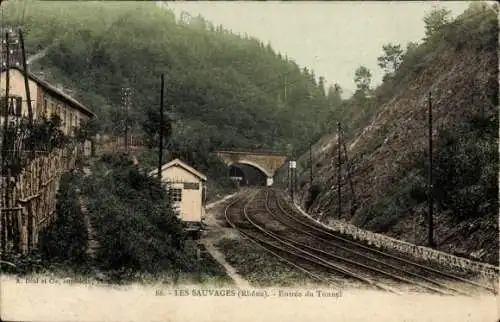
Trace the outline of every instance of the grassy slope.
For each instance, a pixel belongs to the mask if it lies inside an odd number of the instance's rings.
[[[434,37],[421,47],[411,63],[411,70],[399,71],[400,82],[393,98],[381,108],[371,124],[347,142],[349,157],[351,159],[357,206],[354,216],[349,215],[351,196],[347,187],[343,188],[343,217],[362,227],[421,244],[426,243],[426,198],[412,198],[410,192],[416,186],[425,187],[425,174],[420,163],[425,159],[427,144],[427,111],[428,91],[432,91],[435,142],[444,135],[444,130],[451,131],[453,136],[465,144],[473,144],[469,138],[472,134],[461,129],[460,125],[471,121],[474,116],[482,113],[498,126],[498,96],[497,69],[498,59],[496,49],[497,29],[486,25],[495,18],[483,14],[460,24],[451,25],[443,34]],[[457,219],[461,206],[455,203],[455,211],[437,211],[435,236],[441,250],[470,254],[481,250],[487,253],[480,259],[494,263],[498,261],[498,224],[496,207],[479,217],[470,216]],[[309,210],[313,213],[325,213],[336,218],[337,199],[336,180],[336,136],[329,134],[316,143],[314,152],[315,182],[323,189]],[[488,171],[497,167],[498,155],[490,155],[488,160],[479,160],[484,166],[481,173],[498,191],[496,171]],[[482,158],[487,156],[463,152],[460,143],[453,146],[451,154],[464,158]],[[474,189],[484,189],[484,183],[474,181],[462,187],[470,193],[464,193],[465,198],[473,197]],[[302,202],[306,201],[309,187],[307,171],[300,178]],[[496,132],[480,143],[497,146],[498,142]],[[306,163],[310,155],[306,154],[299,159],[299,163]],[[434,155],[435,161],[445,152],[437,150]],[[478,207],[492,206],[484,203]]]

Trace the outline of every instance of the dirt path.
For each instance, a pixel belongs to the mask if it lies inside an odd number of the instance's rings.
[[[237,273],[236,269],[229,264],[225,259],[224,255],[214,246],[212,240],[203,240],[202,242],[207,250],[210,254],[219,264],[223,266],[226,271],[227,275],[232,279],[238,288],[250,288],[250,284],[242,277]]]
[[[204,222],[206,225],[206,235],[202,237],[201,241],[204,245],[206,249],[210,254],[219,264],[223,266],[227,274],[239,288],[249,288],[251,287],[248,281],[238,274],[235,268],[230,265],[225,259],[225,256],[214,246],[221,238],[239,238],[239,235],[230,228],[226,228],[221,226],[218,221],[220,215],[224,209],[224,203],[236,195],[232,194],[222,199],[207,205],[206,210],[207,210]]]
[[[87,199],[81,196],[80,201],[81,209],[84,216],[84,220],[88,235],[87,255],[93,260],[95,257],[96,252],[99,248],[99,244],[95,238],[95,232],[89,217],[87,203]],[[90,167],[84,167],[83,170],[84,176],[88,176],[92,173]]]

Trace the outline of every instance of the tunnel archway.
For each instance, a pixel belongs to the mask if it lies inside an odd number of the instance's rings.
[[[246,163],[242,162],[236,162],[229,165],[229,172],[230,176],[234,180],[238,181],[240,186],[266,186],[268,176],[264,170],[259,167]]]

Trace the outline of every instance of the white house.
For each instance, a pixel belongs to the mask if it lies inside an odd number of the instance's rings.
[[[179,159],[175,159],[162,166],[161,171],[162,182],[169,193],[173,205],[177,210],[181,220],[185,223],[189,230],[194,229],[199,229],[201,226],[201,221],[205,214],[206,185],[207,177]],[[158,171],[157,169],[149,173],[156,176]]]

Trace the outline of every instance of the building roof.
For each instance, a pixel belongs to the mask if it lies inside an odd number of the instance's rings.
[[[162,166],[162,172],[167,169],[174,166],[178,166],[182,168],[191,173],[199,178],[203,181],[207,181],[207,177],[201,173],[190,166],[183,162],[179,159],[177,158],[167,163]],[[150,172],[150,175],[154,175],[157,174],[158,170],[154,170]]]
[[[93,112],[89,110],[86,106],[49,83],[29,72],[27,77],[36,83],[53,96],[65,102],[71,106],[81,111],[85,114],[91,117],[97,116]],[[10,68],[18,71],[24,74],[23,68],[15,67],[10,67]],[[5,72],[6,68],[3,68],[1,72]]]

